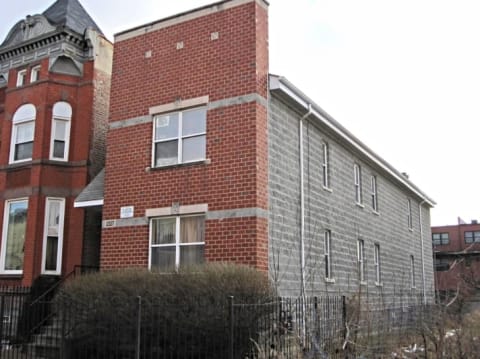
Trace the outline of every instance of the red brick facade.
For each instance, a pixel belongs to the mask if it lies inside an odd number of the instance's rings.
[[[7,201],[22,198],[28,199],[28,206],[24,247],[23,273],[12,275],[5,273],[0,274],[0,285],[22,285],[29,286],[41,273],[44,232],[46,197],[65,198],[65,209],[63,242],[62,275],[72,271],[76,265],[82,265],[82,246],[84,234],[84,209],[74,208],[73,202],[75,198],[86,185],[94,174],[90,169],[95,166],[98,170],[103,164],[105,145],[97,128],[106,127],[108,106],[110,75],[109,71],[97,67],[94,60],[83,62],[83,73],[79,76],[62,74],[49,71],[50,59],[46,57],[40,61],[25,64],[17,68],[10,69],[8,85],[0,90],[0,127],[1,135],[0,158],[0,191],[2,198],[0,202],[0,212],[2,216],[0,223],[0,233],[4,232],[3,226],[4,209]],[[32,103],[36,110],[32,157],[28,162],[10,163],[10,148],[12,132],[12,119],[19,106]],[[68,161],[63,162],[50,160],[50,152],[52,132],[52,113],[54,104],[61,101],[67,102],[72,108]],[[16,80],[18,71],[27,69],[26,80],[24,86],[17,86]],[[40,75],[38,81],[30,82],[31,67],[40,65]],[[103,46],[111,51],[111,43],[102,39]],[[96,91],[99,83],[102,83],[102,92]],[[98,133],[95,145],[94,150],[94,134]]]
[[[435,282],[437,290],[455,292],[459,290],[465,294],[471,293],[472,289],[477,286],[480,276],[480,224],[474,223],[470,224],[462,224],[450,226],[446,226],[432,227],[432,234],[434,241],[438,235],[443,235],[444,244],[434,242],[434,247],[433,247],[435,263]],[[448,244],[446,242],[448,235]]]
[[[171,207],[174,203],[180,206],[208,204],[208,213],[249,209],[268,210],[267,179],[267,111],[266,106],[268,79],[268,29],[266,4],[261,1],[243,1],[233,0],[161,21],[151,26],[151,30],[132,36],[130,31],[118,35],[115,43],[110,113],[110,128],[108,133],[101,255],[101,266],[105,269],[124,267],[147,267],[149,255],[149,228],[146,210]],[[207,107],[206,161],[160,168],[152,168],[152,108],[208,96],[207,105],[221,103],[215,107]],[[266,216],[250,215],[237,215],[232,218],[211,218],[207,215],[205,230],[205,258],[210,261],[231,261],[252,265],[264,270],[268,268],[268,224]],[[105,221],[120,219],[120,209],[125,206],[134,206],[134,219],[141,220],[135,225],[106,227]],[[239,103],[223,103],[223,101],[253,94],[256,100]],[[139,123],[123,126],[122,122],[131,121],[138,118],[147,119]]]

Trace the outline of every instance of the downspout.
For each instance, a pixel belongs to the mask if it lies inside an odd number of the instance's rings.
[[[306,279],[305,270],[305,204],[304,181],[304,159],[303,136],[303,123],[306,118],[312,114],[312,108],[311,104],[308,104],[308,112],[301,117],[299,124],[299,137],[300,177],[300,205],[301,209],[300,228],[300,234],[301,256],[301,285],[302,297],[305,296]]]
[[[423,227],[422,210],[422,206],[426,201],[427,200],[422,200],[422,201],[419,205],[419,213],[420,229],[421,247],[421,251],[422,271],[423,291],[423,300],[424,304],[427,304],[426,289],[425,271],[424,252],[424,248]]]

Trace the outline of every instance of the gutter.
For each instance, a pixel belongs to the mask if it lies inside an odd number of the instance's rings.
[[[301,213],[300,222],[301,220],[300,229],[300,234],[301,256],[301,284],[302,296],[304,296],[306,292],[305,289],[305,283],[306,279],[305,274],[305,206],[304,173],[304,159],[303,136],[303,124],[305,119],[312,114],[312,108],[310,103],[308,107],[308,112],[303,115],[300,119],[299,124],[299,148],[300,170],[300,201]]]

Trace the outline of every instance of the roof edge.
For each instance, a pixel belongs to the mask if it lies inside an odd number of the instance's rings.
[[[143,34],[154,31],[180,23],[198,18],[216,12],[221,11],[252,2],[255,2],[264,8],[268,8],[269,4],[266,0],[225,0],[207,5],[183,12],[158,20],[129,29],[114,34],[114,42],[118,42],[130,39]]]
[[[284,77],[270,74],[269,77],[269,87],[271,91],[281,91],[307,110],[311,105],[313,115],[324,124],[349,143],[361,153],[381,168],[410,191],[422,199],[423,201],[433,208],[437,203],[418,188],[418,187],[408,180],[397,170],[386,161],[369,148],[349,131],[334,119],[313,101]]]

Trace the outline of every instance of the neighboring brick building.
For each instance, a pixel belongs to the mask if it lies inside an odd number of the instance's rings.
[[[2,218],[0,225],[2,233],[0,252],[0,285],[31,285],[38,277],[57,277],[71,272],[77,265],[94,264],[95,259],[84,255],[92,247],[99,246],[98,236],[93,237],[84,231],[85,209],[73,207],[74,200],[104,165],[105,147],[113,45],[103,37],[101,31],[77,0],[58,0],[43,13],[27,17],[14,26],[0,46],[0,127],[1,135],[0,158],[0,211]],[[88,214],[89,230],[95,227],[95,216]]]
[[[472,294],[480,284],[480,225],[477,221],[473,221],[469,224],[464,223],[456,225],[432,227],[432,241],[434,254],[435,276],[436,289],[442,292],[456,293],[458,291],[465,295]]]
[[[251,265],[268,272],[282,295],[295,295],[325,291],[344,292],[367,288],[372,291],[416,291],[426,293],[434,290],[429,208],[435,204],[403,175],[374,153],[284,78],[268,74],[268,4],[262,0],[227,0],[116,34],[104,188],[98,178],[77,200],[78,205],[103,205],[103,224],[101,246],[101,266],[104,270],[132,267],[162,270],[204,261],[229,261]]]

